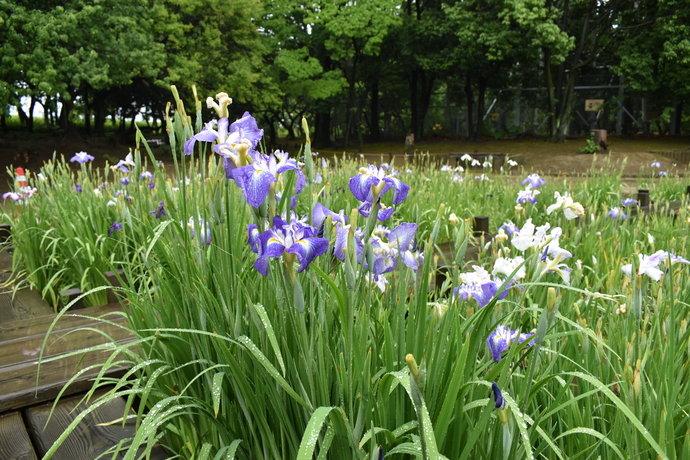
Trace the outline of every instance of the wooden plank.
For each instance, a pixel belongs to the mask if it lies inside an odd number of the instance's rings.
[[[0,459],[32,460],[36,460],[37,458],[21,416],[20,412],[14,412],[0,416]]]
[[[126,404],[124,398],[117,398],[86,416],[55,452],[52,459],[57,460],[88,460],[95,459],[116,445],[123,439],[135,436],[135,424],[133,419],[128,421],[123,428],[122,422],[112,424],[108,423],[124,418]],[[84,402],[80,404],[81,396],[60,401],[53,411],[51,403],[28,409],[26,413],[28,425],[39,455],[43,456],[76,417],[80,413],[88,407]],[[159,446],[150,458],[157,459],[169,458]],[[112,458],[109,454],[103,458]],[[123,458],[122,454],[116,458]]]
[[[27,289],[23,289],[14,293],[11,286],[3,288],[0,292],[0,324],[8,322],[52,314],[54,313],[52,308],[44,301],[38,292]],[[12,267],[12,257],[10,249],[7,245],[0,249],[0,283],[4,284],[10,279]]]
[[[119,318],[119,324],[99,323],[89,325],[87,330],[84,326],[67,329],[60,329],[51,333],[43,351],[43,358],[87,348],[104,343],[133,337],[132,333],[121,326],[126,326],[124,318]],[[39,355],[45,339],[45,334],[40,334],[4,342],[0,342],[0,347],[3,351],[0,355],[0,375],[5,367],[28,361],[35,361]],[[112,338],[112,341],[99,332],[100,330]]]
[[[28,289],[21,289],[15,293],[9,292],[4,292],[0,293],[0,324],[20,320],[53,314],[53,310],[42,298],[38,292]]]
[[[34,318],[4,323],[0,323],[0,342],[17,339],[39,334],[45,334],[48,330],[53,322],[56,315],[52,314]],[[97,318],[102,317],[110,320],[114,320],[118,317],[118,313],[122,312],[122,308],[120,304],[110,304],[102,306],[91,307],[68,314],[63,315],[53,329],[66,329],[95,323],[94,319],[84,318],[76,315],[82,315]]]
[[[11,366],[6,366],[0,374],[0,412],[16,409],[50,400],[55,398],[68,380],[74,376],[77,371],[90,366],[104,363],[113,353],[109,350],[97,350],[41,364],[40,373],[36,379],[38,369],[37,362],[26,362]],[[70,395],[90,389],[92,385],[91,379],[99,374],[100,366],[80,376],[79,380],[66,389],[65,395]],[[121,377],[128,367],[122,366],[110,369],[105,375],[111,377]],[[119,343],[125,343],[133,339],[128,339]]]

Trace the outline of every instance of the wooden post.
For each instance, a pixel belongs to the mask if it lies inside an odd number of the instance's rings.
[[[591,132],[595,135],[593,140],[595,144],[601,147],[603,151],[608,151],[607,135],[607,131],[602,129],[592,129]]]
[[[649,197],[649,190],[647,189],[640,189],[639,188],[637,197],[639,204],[640,208],[649,207],[650,202]]]
[[[449,267],[444,266],[442,267],[437,267],[434,280],[435,280],[434,291],[436,292],[440,292],[441,287],[443,283],[449,275],[450,271]]]
[[[67,297],[66,306],[83,294],[79,288],[70,288],[72,289],[61,290],[58,294],[63,297]],[[70,307],[70,310],[82,309],[85,307],[83,303],[83,298],[81,298]]]
[[[0,224],[0,244],[5,243],[6,243],[9,238],[11,235],[11,226],[8,224]]]
[[[474,236],[479,237],[485,234],[489,234],[489,220],[488,216],[475,216],[473,222],[473,232]]]
[[[123,270],[120,269],[115,272],[111,271],[105,272],[104,274],[110,286],[117,287],[122,287],[117,277],[123,277]],[[108,291],[108,303],[119,303],[121,298],[125,296],[111,289]]]
[[[686,189],[686,194],[689,195],[690,195],[690,185],[688,185]]]

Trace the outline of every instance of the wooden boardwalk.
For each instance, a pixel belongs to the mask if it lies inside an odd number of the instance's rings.
[[[43,360],[57,358],[70,352],[113,341],[124,343],[135,339],[128,329],[122,306],[118,303],[78,310],[64,315],[56,322],[56,315],[37,292],[24,289],[13,294],[9,287],[0,292],[0,460],[41,458],[85,406],[80,403],[83,393],[92,388],[91,380],[100,372],[98,367],[87,372],[65,389],[49,423],[46,424],[55,399],[64,386],[79,370],[103,363],[111,353],[103,351],[82,353],[41,363],[39,372],[38,359],[43,348]],[[133,422],[108,424],[123,417],[125,402],[119,398],[96,413],[87,416],[54,455],[53,459],[80,460],[95,459],[122,440],[135,434]],[[0,282],[7,282],[12,262],[10,249],[4,246],[0,251]],[[109,377],[120,377],[127,369],[122,367],[109,370],[105,375]],[[152,457],[156,459],[166,458],[165,452],[159,448]],[[44,337],[50,331],[47,342]]]

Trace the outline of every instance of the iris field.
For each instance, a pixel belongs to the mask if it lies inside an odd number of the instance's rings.
[[[112,167],[92,169],[87,152],[56,159],[28,176],[29,186],[6,195],[4,222],[11,224],[17,285],[31,285],[63,315],[68,312],[59,291],[78,286],[88,306],[107,302],[104,271],[120,270],[125,309],[135,342],[99,346],[113,353],[103,368],[126,365],[131,369],[121,380],[98,378],[93,387],[107,389],[106,395],[91,399],[91,411],[113,398],[124,396],[137,415],[137,436],[112,448],[130,459],[143,458],[157,442],[184,459],[438,459],[614,459],[690,458],[688,359],[690,353],[688,255],[690,212],[684,176],[650,167],[637,181],[658,202],[683,200],[675,212],[636,210],[635,196],[623,196],[621,173],[605,165],[577,183],[530,174],[508,160],[500,173],[466,158],[460,166],[434,163],[422,154],[401,164],[368,165],[343,157],[324,158],[311,151],[308,136],[302,152],[262,152],[262,131],[249,113],[234,122],[228,119],[228,96],[206,101],[217,121],[204,120],[199,100],[194,117],[187,117],[183,103],[176,97],[176,116],[167,118],[175,172],[169,176],[139,136],[141,147]],[[471,217],[489,215],[492,235],[472,236]],[[479,245],[478,257],[465,261],[466,248]]]

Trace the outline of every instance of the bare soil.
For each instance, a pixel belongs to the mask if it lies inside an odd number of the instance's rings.
[[[608,137],[609,152],[595,155],[579,154],[579,149],[585,145],[585,138],[569,140],[562,144],[553,144],[537,138],[506,140],[492,140],[479,143],[456,140],[439,139],[421,142],[415,145],[416,152],[429,152],[442,159],[448,152],[496,152],[505,153],[527,170],[545,174],[578,175],[586,173],[592,166],[594,161],[600,167],[605,160],[610,160],[611,164],[623,168],[624,176],[634,176],[649,173],[651,162],[658,161],[662,165],[660,170],[682,172],[689,166],[655,152],[686,150],[690,149],[690,138],[676,138],[664,136],[651,136],[643,138]],[[10,179],[6,172],[7,168],[20,166],[36,173],[44,162],[55,155],[70,159],[76,152],[85,151],[96,158],[94,166],[103,166],[107,159],[111,164],[125,157],[135,144],[116,144],[105,139],[85,140],[77,136],[67,137],[62,134],[53,136],[45,134],[26,139],[13,139],[0,136],[0,173],[4,175],[0,180],[0,190],[8,191]],[[405,153],[403,143],[388,142],[365,145],[364,152],[384,155]],[[344,152],[353,153],[359,152],[357,148],[332,148],[327,150],[316,150],[327,156]],[[299,149],[299,141],[287,142],[283,144],[290,152],[296,153]],[[162,160],[171,159],[164,149],[154,148],[154,154]]]

